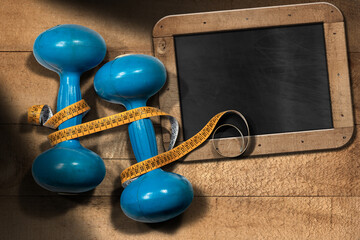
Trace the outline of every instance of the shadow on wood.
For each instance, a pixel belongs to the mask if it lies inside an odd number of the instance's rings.
[[[54,217],[63,215],[70,210],[80,205],[85,205],[89,203],[93,194],[94,190],[85,193],[69,195],[53,193],[46,190],[42,188],[36,184],[32,177],[31,168],[24,177],[19,189],[19,195],[31,195],[29,196],[22,196],[18,198],[19,203],[20,207],[24,213],[33,217],[44,218],[50,219]],[[35,204],[31,202],[32,196],[45,196],[42,199],[41,204]],[[32,190],[32,194],[28,192],[28,188]],[[37,186],[28,186],[30,185],[35,185]]]

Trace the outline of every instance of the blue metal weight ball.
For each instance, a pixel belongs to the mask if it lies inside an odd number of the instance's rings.
[[[35,41],[33,51],[36,60],[42,65],[50,70],[58,73],[60,77],[60,84],[57,102],[57,112],[68,106],[81,100],[80,83],[80,75],[84,72],[96,66],[104,59],[106,52],[106,46],[102,37],[96,32],[88,28],[78,25],[59,25],[41,33]],[[36,182],[44,188],[50,191],[64,193],[79,193],[88,191],[93,189],[102,181],[105,176],[105,166],[101,158],[93,152],[85,148],[80,144],[78,139],[73,139],[58,144],[54,147],[38,156],[33,163],[32,170],[32,174]],[[83,116],[79,115],[66,121],[59,126],[59,130],[80,124]]]
[[[129,217],[137,221],[150,223],[166,221],[180,214],[186,210],[191,203],[193,198],[193,190],[189,181],[183,176],[173,173],[166,172],[160,169],[156,169],[141,176],[129,184],[124,190],[121,196],[121,207],[124,213]],[[136,108],[145,106],[148,99],[162,88],[166,80],[166,71],[164,65],[157,59],[150,56],[138,54],[130,54],[121,56],[103,66],[96,74],[94,81],[94,86],[95,90],[100,97],[111,102],[124,105],[129,110]],[[150,119],[142,119],[129,124],[128,128],[130,139],[135,156],[138,162],[148,159],[158,154],[154,129]]]

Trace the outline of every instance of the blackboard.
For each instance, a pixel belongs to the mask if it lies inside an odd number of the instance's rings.
[[[337,7],[327,3],[311,3],[294,5],[175,15],[164,17],[155,25],[153,31],[154,55],[162,61],[167,69],[168,75],[167,83],[159,93],[159,104],[161,109],[179,119],[181,128],[180,141],[188,139],[198,132],[214,115],[225,110],[235,109],[245,115],[250,127],[250,138],[251,146],[247,154],[254,155],[326,149],[344,146],[353,137],[354,125],[344,23],[342,14]],[[239,132],[229,131],[226,130],[217,135],[218,139],[209,140],[193,153],[186,155],[188,159],[198,160],[207,159],[216,159],[220,157],[213,148],[213,144],[220,148],[222,153],[232,152],[239,149]],[[161,121],[164,146],[169,140],[169,123]],[[231,123],[240,127],[245,135],[246,132],[238,118],[227,117],[222,123]]]
[[[236,110],[242,113],[249,123],[251,134],[256,135],[302,131],[333,128],[324,36],[323,24],[317,24],[297,25],[223,32],[182,35],[174,37],[179,89],[184,136],[185,140],[197,133],[209,120],[213,116],[219,112],[230,109]],[[238,125],[239,118],[232,119],[232,114],[223,122]],[[229,132],[223,136],[238,136]]]

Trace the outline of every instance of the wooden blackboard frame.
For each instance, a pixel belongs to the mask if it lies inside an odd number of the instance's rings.
[[[161,19],[153,28],[154,55],[164,63],[167,69],[168,77],[166,85],[159,94],[159,104],[161,109],[180,119],[180,126],[182,126],[178,83],[174,43],[174,36],[179,35],[258,28],[316,23],[323,23],[326,52],[333,124],[334,128],[330,129],[273,134],[252,136],[251,140],[252,146],[249,151],[248,155],[258,155],[304,151],[337,148],[343,146],[351,139],[354,129],[354,123],[352,105],[344,22],[343,16],[339,9],[328,3],[313,3],[271,7],[188,14],[167,16]],[[232,155],[238,151],[238,138],[226,138],[222,139],[209,140],[197,150],[187,156],[187,159],[196,160],[222,158],[213,148],[211,141],[216,141],[216,145],[227,155]],[[169,142],[169,127],[167,121],[161,121],[164,145]],[[182,131],[178,140],[183,141]]]

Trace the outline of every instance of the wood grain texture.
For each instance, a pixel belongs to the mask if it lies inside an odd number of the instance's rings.
[[[173,37],[163,37],[161,38],[154,38],[154,51],[157,53],[153,54],[161,61],[166,64],[167,76],[167,80],[163,88],[159,93],[159,105],[161,105],[163,109],[166,109],[167,113],[173,116],[177,119],[181,119],[180,102],[180,97],[179,93],[176,61],[174,41]],[[170,142],[170,131],[168,132],[163,131],[163,136],[164,142]],[[170,129],[170,122],[161,122],[162,126],[167,129]],[[182,130],[180,131],[178,136],[178,140],[181,141],[184,139]],[[179,126],[181,130],[183,127],[181,122],[183,121],[179,121]]]
[[[340,11],[333,5],[326,3],[315,3],[311,4],[301,4],[259,8],[248,9],[228,11],[221,11],[201,13],[168,16],[163,18],[154,26],[153,35],[154,38],[161,37],[170,37],[177,35],[212,32],[217,31],[224,31],[238,29],[243,29],[275,26],[312,23],[317,22],[323,22],[328,23],[343,22],[343,17]]]
[[[107,175],[103,183],[93,192],[78,196],[58,196],[42,189],[33,182],[30,170],[34,156],[50,147],[45,137],[52,130],[26,125],[24,115],[27,107],[33,104],[49,103],[54,109],[58,85],[58,77],[38,64],[31,55],[32,45],[36,37],[43,31],[57,24],[70,23],[82,24],[98,31],[105,38],[109,51],[105,63],[119,54],[132,52],[152,54],[151,32],[154,25],[162,16],[174,14],[304,3],[299,0],[231,0],[217,1],[185,0],[181,1],[169,0],[148,1],[134,0],[115,1],[111,0],[20,0],[16,1],[2,0],[0,14],[0,107],[9,114],[0,116],[0,170],[0,229],[1,239],[188,239],[360,239],[360,197],[360,182],[359,142],[358,137],[345,148],[333,151],[261,157],[238,160],[191,162],[178,162],[165,168],[184,175],[193,183],[196,196],[190,208],[181,216],[168,222],[153,225],[137,223],[124,216],[119,205],[121,191],[118,173],[134,162],[126,129],[118,129],[80,140],[85,146],[101,154],[107,166]],[[360,25],[360,0],[336,0],[330,2],[339,7],[345,18],[351,74],[355,119],[359,124],[360,104],[359,94],[360,88],[360,45],[358,41]],[[81,82],[83,95],[93,108],[84,121],[123,111],[122,107],[99,100],[92,88],[92,79],[98,68],[83,75]],[[151,105],[156,106],[157,100],[153,98]]]
[[[295,198],[267,197],[240,198],[234,197],[195,198],[188,210],[183,214],[168,222],[160,224],[146,224],[134,222],[123,215],[119,207],[119,196],[115,195],[110,198],[98,197],[89,198],[83,197],[58,196],[48,197],[26,197],[18,199],[11,197],[0,197],[0,209],[2,213],[0,217],[0,231],[4,240],[23,239],[25,235],[27,239],[147,239],[270,239],[355,239],[360,233],[359,227],[360,198],[341,198],[333,197],[319,198],[299,197]]]
[[[324,33],[326,45],[326,50],[330,91],[332,114],[334,128],[343,127],[350,127],[354,125],[351,94],[351,88],[349,78],[349,69],[347,52],[345,31],[343,22],[336,23],[324,23]]]
[[[76,0],[72,1],[68,0],[18,0],[15,5],[12,0],[3,0],[0,15],[4,20],[0,25],[0,51],[31,51],[33,43],[38,35],[43,31],[58,24],[71,23],[83,25],[87,26],[99,32],[105,39],[109,49],[125,50],[135,51],[139,49],[150,51],[152,47],[151,31],[156,22],[162,17],[173,14],[201,12],[272,6],[295,4],[310,2],[318,2],[315,0],[306,1],[294,0],[272,0],[264,2],[263,0],[247,0],[237,1],[229,0],[219,1],[213,0],[209,1],[185,0],[180,3],[175,0],[162,0],[154,1],[128,0],[121,1],[105,0],[100,3],[95,0]],[[348,35],[349,49],[353,52],[360,52],[360,47],[357,43],[357,37],[359,34],[360,25],[357,20],[360,16],[360,12],[355,10],[360,7],[360,2],[356,0],[329,0],[328,2],[338,7],[345,17]]]

